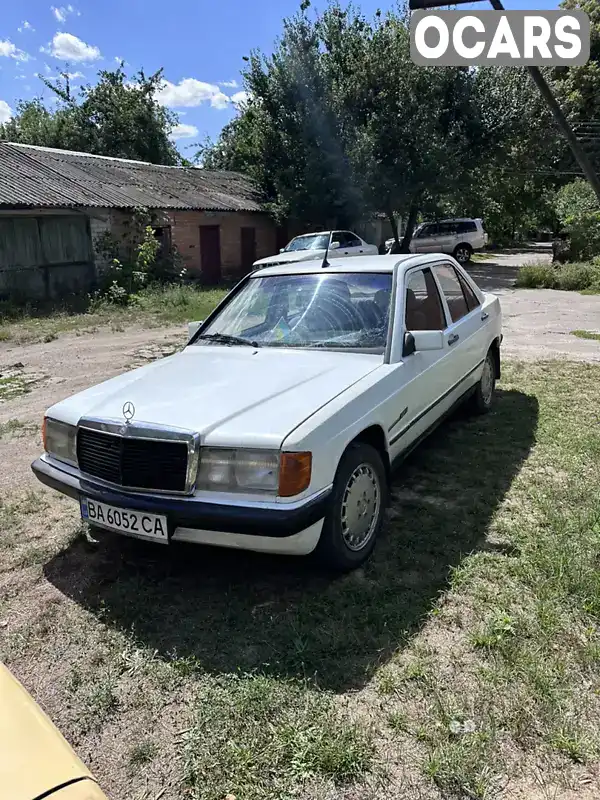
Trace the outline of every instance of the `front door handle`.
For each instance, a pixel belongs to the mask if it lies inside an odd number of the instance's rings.
[[[448,345],[452,345],[456,343],[459,339],[459,335],[458,334],[454,334],[449,337],[448,341]]]
[[[481,315],[481,321],[484,321],[488,319],[489,318],[489,314],[487,312],[483,312]]]

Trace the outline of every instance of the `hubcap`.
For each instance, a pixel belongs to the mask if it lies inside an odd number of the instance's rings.
[[[347,483],[342,500],[341,515],[341,530],[345,543],[350,550],[357,551],[365,547],[373,535],[378,520],[381,496],[379,479],[372,466],[364,462],[354,470]]]
[[[456,258],[459,263],[464,263],[468,262],[469,258],[469,251],[465,248],[460,248],[456,253]]]
[[[492,398],[494,387],[494,369],[491,358],[488,356],[484,364],[481,380],[481,393],[483,400],[486,405],[490,405]]]

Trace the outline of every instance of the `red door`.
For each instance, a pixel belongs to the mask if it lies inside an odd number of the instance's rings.
[[[218,225],[204,226],[200,226],[200,247],[201,269],[203,282],[207,284],[218,284],[221,280],[221,259],[220,236],[220,228]]]
[[[241,260],[242,274],[249,272],[256,258],[256,229],[253,227],[241,227]]]

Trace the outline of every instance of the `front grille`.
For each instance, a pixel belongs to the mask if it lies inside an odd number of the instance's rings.
[[[160,441],[129,437],[122,437],[80,427],[77,436],[77,451],[79,468],[83,473],[121,486],[135,489],[180,492],[186,491],[186,484],[188,460],[188,448],[185,442],[168,440]]]

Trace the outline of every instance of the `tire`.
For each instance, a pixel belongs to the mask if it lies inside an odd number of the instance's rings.
[[[496,366],[494,356],[491,349],[487,353],[483,368],[482,375],[470,400],[470,408],[473,413],[481,415],[489,412],[493,405],[495,395],[496,375]]]
[[[455,247],[453,254],[454,258],[461,264],[465,264],[470,261],[473,253],[473,250],[470,244],[466,243],[461,243]]]
[[[339,464],[334,481],[331,502],[315,554],[323,565],[338,572],[347,572],[361,566],[371,555],[384,521],[388,497],[387,473],[382,458],[378,451],[370,445],[358,442],[349,446]],[[371,518],[365,520],[365,514]]]

